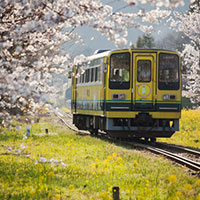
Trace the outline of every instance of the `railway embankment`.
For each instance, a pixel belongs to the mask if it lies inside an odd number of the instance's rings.
[[[200,180],[198,176],[191,176],[186,168],[174,165],[168,160],[161,156],[154,156],[148,151],[128,146],[121,145],[117,142],[113,142],[90,136],[88,134],[78,133],[68,129],[53,113],[49,113],[39,117],[33,117],[28,120],[23,120],[20,122],[13,122],[9,129],[5,128],[1,128],[0,137],[0,194],[0,199],[88,199],[112,199],[112,190],[116,185],[120,190],[120,199],[184,199],[189,199],[200,200]],[[192,111],[184,111],[181,119],[186,120],[181,123],[181,130],[170,139],[165,140],[198,149],[198,141],[199,137],[198,122],[195,118],[200,114],[198,110],[194,115]],[[27,136],[27,131],[30,127],[30,136]],[[184,134],[187,141],[187,143],[184,143]],[[191,128],[189,122],[194,125]],[[25,123],[30,122],[30,124]]]

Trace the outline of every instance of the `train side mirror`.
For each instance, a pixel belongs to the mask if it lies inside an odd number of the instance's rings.
[[[71,79],[72,77],[72,71],[69,71],[68,74],[68,79]]]

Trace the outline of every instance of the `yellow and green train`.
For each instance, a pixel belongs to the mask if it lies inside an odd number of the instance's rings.
[[[71,105],[73,117],[73,122],[78,129],[84,130],[88,130],[93,134],[97,134],[98,130],[102,130],[111,135],[117,137],[135,137],[155,140],[156,137],[171,137],[174,132],[179,130],[179,120],[181,116],[181,91],[182,87],[181,78],[181,60],[179,55],[175,52],[166,50],[146,49],[101,51],[92,56],[88,57],[88,62],[78,66],[74,66],[73,71]]]

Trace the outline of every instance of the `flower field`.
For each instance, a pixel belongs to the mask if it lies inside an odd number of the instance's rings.
[[[58,125],[58,120],[46,117],[41,119],[40,123],[31,124],[30,138],[25,136],[26,130],[26,125],[13,122],[13,126],[8,129],[1,129],[0,138],[0,199],[34,199],[91,200],[112,200],[112,188],[117,185],[120,189],[120,199],[125,200],[183,200],[187,199],[196,200],[200,200],[200,179],[195,176],[190,176],[184,169],[174,165],[169,161],[161,157],[153,156],[148,152],[129,148],[113,143],[85,135],[76,134],[62,125]],[[185,145],[184,140],[184,135],[188,138],[187,145],[190,146],[194,144],[198,147],[199,142],[195,141],[199,139],[199,122],[195,117],[200,115],[199,111],[184,110],[181,123],[181,131],[177,133],[174,137],[169,140],[172,142],[178,142]],[[47,127],[50,134],[44,134]],[[193,136],[189,136],[190,132]]]

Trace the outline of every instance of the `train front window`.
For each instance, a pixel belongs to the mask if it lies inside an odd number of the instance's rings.
[[[151,61],[149,60],[139,60],[137,63],[137,78],[138,82],[151,82]]]
[[[159,55],[159,81],[158,88],[161,90],[178,90],[179,88],[179,59],[178,55],[173,54],[161,53]]]
[[[116,53],[111,55],[110,62],[110,70],[109,85],[110,89],[129,89],[130,87],[130,54],[127,52],[123,53]]]

